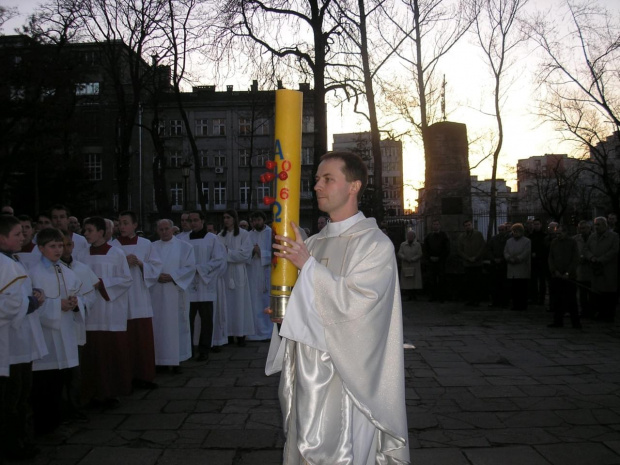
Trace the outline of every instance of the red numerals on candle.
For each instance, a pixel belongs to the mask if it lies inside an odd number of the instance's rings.
[[[288,188],[282,188],[280,191],[280,198],[284,200],[288,199],[289,195],[289,191]]]

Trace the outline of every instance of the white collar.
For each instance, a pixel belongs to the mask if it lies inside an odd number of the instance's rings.
[[[354,225],[365,218],[364,214],[360,210],[356,214],[344,220],[337,222],[329,222],[325,227],[325,237],[335,237],[339,236]]]

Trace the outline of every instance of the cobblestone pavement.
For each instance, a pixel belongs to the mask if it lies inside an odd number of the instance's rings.
[[[527,312],[465,307],[458,303],[404,302],[405,339],[416,345],[416,350],[405,350],[408,419],[413,464],[425,465],[620,465],[620,327],[586,320],[582,331],[569,328],[546,328],[552,317],[541,307],[532,307]],[[164,373],[158,375],[159,390],[137,392],[122,400],[119,408],[108,412],[88,411],[89,423],[64,425],[55,434],[37,439],[43,452],[31,463],[46,465],[175,465],[207,465],[280,464],[283,442],[277,392],[278,376],[265,377],[264,366],[268,344],[250,341],[245,348],[226,347],[207,362],[185,362],[181,374]]]

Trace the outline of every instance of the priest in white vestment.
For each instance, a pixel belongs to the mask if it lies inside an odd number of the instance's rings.
[[[256,211],[251,215],[251,219],[253,228],[249,233],[251,242],[253,245],[252,258],[247,267],[255,329],[255,334],[246,338],[249,340],[266,340],[270,339],[273,328],[273,324],[263,311],[269,306],[270,292],[271,270],[272,240],[272,229],[265,224],[266,217],[262,211]]]
[[[397,269],[393,245],[377,226],[375,220],[358,212],[358,202],[367,181],[367,169],[360,157],[348,152],[333,152],[323,156],[317,172],[315,188],[319,209],[329,214],[332,220],[322,231],[303,242],[295,225],[296,240],[276,234],[276,255],[280,261],[286,257],[301,271],[289,301],[279,336],[274,330],[266,372],[270,374],[282,370],[279,392],[286,438],[284,464],[336,465],[407,464],[410,460],[406,417],[402,318]]]
[[[194,252],[192,246],[187,243],[176,238],[173,234],[173,221],[166,219],[162,219],[157,222],[157,230],[160,240],[153,243],[154,248],[160,256],[163,266],[157,283],[150,288],[153,311],[153,327],[155,343],[155,361],[157,366],[169,366],[178,367],[181,362],[192,357],[192,346],[189,319],[189,288],[196,272]]]
[[[224,227],[218,236],[222,244],[226,247],[227,255],[227,269],[222,278],[226,294],[227,329],[229,337],[237,337],[237,343],[240,347],[245,345],[245,336],[254,335],[255,331],[250,290],[246,266],[251,260],[253,246],[248,232],[240,228],[237,212],[233,210],[227,210],[223,216]]]

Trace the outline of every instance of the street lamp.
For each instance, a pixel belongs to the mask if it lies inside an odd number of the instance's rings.
[[[190,170],[193,164],[187,159],[181,164],[182,171],[182,175],[184,179],[184,199],[183,206],[184,210],[188,210],[187,203],[188,205],[188,181],[190,174]]]

